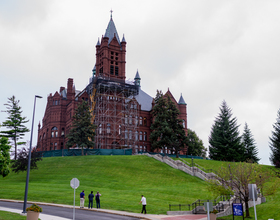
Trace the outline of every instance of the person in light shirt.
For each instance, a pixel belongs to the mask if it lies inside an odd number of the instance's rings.
[[[142,213],[146,214],[146,206],[147,202],[146,204],[146,199],[142,194],[141,202],[140,200],[139,204],[142,203],[142,209],[141,214],[144,214]]]

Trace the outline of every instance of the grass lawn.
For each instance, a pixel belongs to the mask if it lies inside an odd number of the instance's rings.
[[[4,211],[0,211],[0,220],[26,220],[26,216],[21,215],[17,213],[15,213]],[[40,220],[40,218],[38,219]]]
[[[142,193],[147,199],[147,212],[153,214],[166,214],[170,204],[190,204],[198,199],[213,199],[212,195],[207,189],[207,183],[196,177],[193,177],[179,170],[174,169],[167,165],[147,156],[101,156],[93,155],[89,156],[61,157],[45,158],[38,163],[38,170],[31,170],[28,195],[28,201],[47,202],[52,203],[72,205],[74,191],[70,186],[70,182],[72,178],[79,178],[80,185],[76,192],[75,204],[79,206],[79,193],[85,189],[86,199],[85,205],[87,205],[87,196],[91,190],[98,191],[102,194],[101,199],[101,208],[134,212],[141,212],[141,205],[139,203]],[[0,179],[0,198],[10,199],[23,200],[25,187],[26,176],[26,172],[17,174],[11,173],[6,177]]]
[[[276,220],[280,219],[279,205],[280,197],[280,192],[277,192],[276,195],[267,197],[267,202],[256,206],[257,219],[262,220],[272,219]],[[255,219],[254,211],[254,207],[251,207],[249,211],[250,211],[250,218],[245,218],[248,219]],[[216,219],[223,220],[221,219],[228,220],[232,220],[233,218],[231,214],[230,216],[227,216],[218,218]],[[237,220],[241,220],[244,219],[240,216],[234,216],[234,219]]]
[[[80,179],[80,185],[76,192],[76,198],[75,203],[79,207],[79,193],[85,189],[86,199],[85,205],[88,204],[87,196],[91,190],[98,191],[102,194],[101,199],[101,208],[107,209],[128,211],[137,213],[141,211],[141,206],[139,203],[142,193],[147,199],[147,212],[153,214],[166,214],[170,204],[190,204],[198,199],[213,199],[212,193],[207,191],[207,183],[196,177],[193,177],[179,170],[174,169],[167,165],[147,156],[101,156],[94,155],[90,156],[61,157],[45,158],[38,163],[39,170],[31,170],[28,197],[28,201],[45,202],[52,203],[73,205],[73,195],[74,191],[70,186],[70,180],[74,177]],[[0,198],[10,199],[23,200],[25,187],[26,176],[26,172],[17,174],[11,172],[9,176],[0,179]],[[273,196],[268,196],[266,203],[256,206],[258,219],[262,220],[273,219],[280,219],[279,205],[280,199],[280,191]],[[217,170],[221,166],[227,166],[228,162],[194,159],[194,162],[205,168]],[[251,219],[254,219],[254,211],[252,207],[250,210]],[[229,220],[232,216],[218,218]],[[243,218],[234,216],[236,220]],[[269,166],[262,165],[267,170]],[[186,160],[191,163],[191,158]]]
[[[280,191],[278,191],[275,195],[271,196],[267,196],[266,199],[267,202],[256,206],[257,218],[263,220],[272,219],[276,220],[280,219],[279,205],[280,199]],[[218,169],[218,167],[223,166],[229,166],[227,165],[233,162],[228,162],[211,160],[193,159],[193,162],[207,169],[219,170]],[[247,219],[255,219],[254,214],[254,207],[250,208],[250,218]],[[231,214],[230,216],[223,217],[217,218],[220,219],[230,220],[233,218]],[[265,165],[260,165],[265,169],[271,169],[271,166]],[[185,160],[190,163],[192,162],[191,159],[187,158],[183,158],[183,160]],[[236,216],[234,218],[236,220],[240,220],[244,218],[237,216]]]

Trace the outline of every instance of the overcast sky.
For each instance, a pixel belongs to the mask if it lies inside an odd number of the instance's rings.
[[[160,0],[123,1],[115,0],[94,1],[90,0],[0,0],[0,69],[1,77],[0,110],[4,110],[8,97],[15,95],[20,102],[24,114],[30,121],[27,126],[31,129],[34,95],[40,95],[44,98],[37,101],[33,140],[33,145],[37,143],[38,123],[43,117],[48,95],[57,91],[62,86],[67,86],[67,78],[73,78],[77,90],[81,90],[86,86],[92,74],[92,69],[95,63],[95,44],[104,34],[110,18],[110,10],[113,9],[113,17],[120,39],[124,34],[127,42],[126,79],[133,79],[138,68],[141,79],[142,89],[150,95],[155,96],[157,88],[165,93],[169,88],[178,102],[181,92],[187,104],[188,120],[188,128],[194,130],[203,141],[205,147],[209,146],[208,139],[212,125],[219,112],[219,108],[223,100],[226,101],[239,125],[242,134],[246,121],[255,139],[262,164],[270,164],[269,157],[270,152],[269,139],[280,105],[279,93],[280,89],[280,43],[280,1],[236,0],[232,1],[216,0],[174,0],[170,1]],[[6,113],[0,111],[0,123],[6,119]],[[24,139],[30,140],[30,132]]]

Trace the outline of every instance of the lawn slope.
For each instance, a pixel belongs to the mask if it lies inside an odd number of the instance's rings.
[[[87,196],[91,190],[98,191],[102,194],[101,199],[101,208],[137,212],[141,211],[141,205],[138,204],[142,194],[147,198],[147,212],[157,214],[166,214],[169,204],[189,204],[198,199],[212,199],[212,195],[207,190],[207,183],[196,177],[193,177],[179,170],[174,169],[167,165],[147,156],[102,156],[93,155],[89,156],[61,157],[45,158],[38,163],[38,170],[32,170],[30,174],[28,201],[36,201],[72,205],[74,191],[70,186],[70,182],[73,177],[78,178],[80,182],[80,186],[76,191],[76,205],[79,205],[79,193],[84,189],[86,196],[86,205],[88,201]],[[23,200],[24,195],[26,176],[26,172],[17,174],[12,173],[5,178],[0,178],[0,198]]]

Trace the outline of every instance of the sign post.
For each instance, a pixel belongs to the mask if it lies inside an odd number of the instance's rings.
[[[73,220],[75,220],[75,191],[79,186],[79,180],[77,178],[73,178],[70,182],[70,186],[74,189],[74,197],[73,212]]]
[[[210,217],[209,212],[212,211],[213,211],[213,203],[211,202],[204,202],[204,207],[207,212],[207,219],[210,220]]]
[[[248,184],[249,194],[249,198],[253,200],[254,208],[255,220],[257,220],[256,207],[255,202],[257,199],[257,189],[256,184]]]

